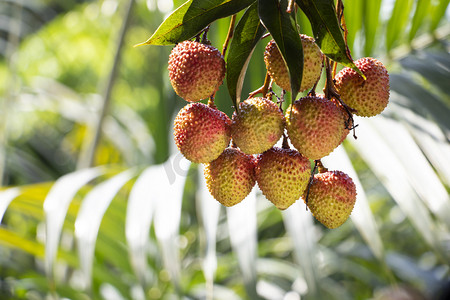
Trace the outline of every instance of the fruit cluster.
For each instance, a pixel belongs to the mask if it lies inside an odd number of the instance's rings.
[[[389,80],[387,72],[382,63],[372,58],[361,58],[354,63],[366,75],[366,80],[351,68],[343,68],[331,82],[327,82],[325,96],[315,95],[315,88],[322,72],[324,56],[312,37],[301,35],[304,54],[304,68],[300,91],[312,89],[307,95],[292,103],[284,114],[280,105],[270,99],[274,94],[271,88],[260,97],[252,96],[239,104],[231,119],[214,106],[213,96],[223,81],[226,71],[225,61],[221,53],[213,46],[194,41],[185,41],[176,45],[171,52],[168,67],[171,84],[178,95],[189,102],[176,116],[174,124],[174,136],[177,147],[184,156],[192,162],[206,164],[204,173],[207,186],[212,196],[225,206],[232,206],[242,201],[252,190],[256,182],[265,197],[283,211],[301,197],[316,219],[329,228],[335,228],[344,223],[351,213],[356,200],[356,189],[351,177],[340,171],[328,171],[320,164],[320,159],[329,154],[343,141],[354,126],[352,114],[368,117],[381,113],[389,102]],[[285,90],[291,90],[288,70],[276,44],[272,39],[267,45],[264,58],[268,73],[273,82]],[[208,105],[198,102],[209,97]],[[274,147],[282,139],[282,147]],[[320,173],[315,174],[317,165]],[[290,148],[288,139],[294,148]]]

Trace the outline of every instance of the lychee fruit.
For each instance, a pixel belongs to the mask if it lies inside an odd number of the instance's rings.
[[[286,116],[286,125],[288,136],[292,144],[298,151],[309,159],[316,160],[328,155],[341,143],[342,136],[344,135],[345,125],[344,119],[341,110],[331,101],[325,98],[314,96],[306,96],[296,101],[287,109]]]
[[[230,130],[231,120],[226,114],[216,109],[210,107],[202,103],[191,103],[182,108],[176,117],[174,123],[174,136],[175,142],[180,152],[189,160],[196,163],[209,163],[219,156],[229,144],[230,140]]]
[[[356,187],[352,180],[348,175],[341,171],[328,171],[323,173],[315,174],[309,190],[307,205],[311,212],[318,221],[330,229],[339,227],[341,225],[348,219],[352,211],[356,201]],[[307,191],[306,189],[303,196],[304,201],[306,201]]]
[[[320,49],[315,42],[313,38],[303,34],[300,34],[303,50],[303,73],[300,92],[310,89],[317,82],[320,77],[323,63],[323,55]],[[284,60],[274,40],[271,40],[266,47],[264,55],[264,60],[268,71],[271,77],[275,82],[279,86],[283,89],[289,91],[291,90],[288,71]]]
[[[348,67],[341,70],[335,77],[335,81],[336,87],[342,99],[347,105],[356,110],[355,114],[359,116],[368,117],[374,116],[381,113],[388,105],[390,92],[389,77],[388,73],[384,65],[376,59],[368,57],[359,59],[354,64],[361,70],[366,77],[366,80],[354,70]]]
[[[212,196],[223,205],[229,207],[234,205],[240,202],[247,197],[255,184],[255,160],[252,155],[248,155],[236,148],[226,148],[223,152],[217,159],[207,164],[204,170],[204,175],[208,189]]]
[[[172,50],[169,59],[168,68],[170,81],[176,93],[185,100],[191,102],[196,102],[201,100],[207,98],[217,91],[219,87],[222,83],[226,72],[225,62],[223,56],[215,47],[197,42],[193,41],[185,41],[176,45]]]
[[[279,140],[282,135],[284,130],[285,122],[283,114],[277,105],[273,102],[265,98],[257,97],[245,100],[239,104],[238,113],[235,112],[232,117],[231,131],[231,135],[235,143],[244,153],[251,154],[259,154],[269,149]]]
[[[287,208],[301,197],[308,184],[311,173],[311,168],[310,161],[296,150],[273,147],[258,156],[255,172],[258,185],[265,197],[273,203],[278,209],[283,210]]]

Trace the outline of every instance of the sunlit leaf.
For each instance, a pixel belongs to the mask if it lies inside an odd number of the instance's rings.
[[[227,214],[227,221],[231,245],[233,250],[236,254],[240,269],[241,270],[248,297],[251,299],[257,299],[256,286],[256,268],[257,232],[256,209],[256,197],[255,188],[241,203],[234,206],[226,208]]]
[[[171,277],[172,282],[176,285],[180,285],[180,275],[181,269],[179,254],[179,247],[176,241],[179,234],[179,230],[182,204],[182,199],[186,177],[190,164],[179,152],[169,158],[163,165],[164,171],[160,172],[159,176],[152,181],[152,191],[150,194],[154,199],[156,207],[154,219],[154,227],[157,240],[161,248],[161,253],[164,265]]]
[[[103,172],[98,168],[93,169],[87,169],[68,174],[58,179],[51,188],[44,202],[45,221],[46,231],[46,236],[45,247],[46,251],[45,255],[46,269],[47,274],[51,277],[53,276],[53,267],[57,252],[61,233],[65,217],[70,203],[79,189],[95,177],[99,176]]]
[[[314,229],[313,218],[310,212],[306,210],[305,205],[300,199],[283,212],[283,219],[285,226],[287,232],[290,236],[294,245],[294,250],[293,252],[295,260],[300,267],[306,282],[307,283],[308,293],[313,298],[318,295],[319,286],[320,271],[317,267],[317,259],[316,255],[317,251],[317,240],[314,233]]]
[[[221,205],[211,195],[208,190],[205,182],[203,179],[203,171],[204,167],[198,168],[199,172],[199,180],[200,190],[198,199],[200,208],[200,215],[205,233],[206,241],[206,252],[203,264],[203,269],[205,276],[207,287],[212,287],[215,273],[217,269],[216,237]]]
[[[177,43],[192,38],[213,21],[232,15],[252,4],[255,0],[188,0],[171,14],[159,27],[156,31],[147,41],[137,45],[168,45]]]
[[[383,139],[389,144],[392,151],[396,156],[403,168],[411,185],[419,196],[432,212],[445,224],[450,228],[450,198],[448,193],[426,158],[422,152],[401,122],[387,118],[379,117],[372,120],[377,129],[383,132],[390,132],[387,134],[383,135]]]
[[[19,194],[20,196],[20,189],[16,187],[15,188],[11,188],[4,190],[0,191],[0,224],[1,222],[5,212],[12,200],[14,200]]]
[[[165,171],[162,165],[148,167],[145,171],[143,171],[131,189],[128,201],[126,216],[125,232],[127,241],[129,248],[129,255],[132,266],[138,278],[143,286],[150,282],[148,265],[147,260],[147,247],[150,238],[149,233],[153,215],[156,204],[156,198],[152,197],[154,189],[158,187],[153,184]]]
[[[393,153],[389,146],[382,137],[385,132],[381,133],[377,131],[375,124],[370,120],[360,119],[358,130],[359,132],[357,140],[349,140],[355,148],[360,154],[391,195],[401,209],[405,214],[424,241],[438,253],[442,252],[436,230],[434,230],[434,224],[426,207],[420,200],[408,180],[407,172],[398,160],[397,156]]]
[[[445,15],[450,2],[450,0],[440,0],[436,1],[432,1],[433,7],[431,14],[431,19],[430,32],[432,32],[437,29],[442,19]]]
[[[417,2],[416,0],[416,5],[415,12],[413,17],[409,34],[409,41],[410,41],[415,37],[417,32],[421,26],[423,26],[425,18],[429,15],[429,10],[431,2],[432,1],[426,0],[418,0]]]
[[[129,181],[134,175],[136,171],[134,170],[127,170],[96,186],[87,194],[81,205],[75,224],[75,236],[77,240],[78,251],[80,260],[80,266],[84,276],[83,279],[87,287],[91,286],[92,274],[92,267],[94,256],[94,250],[99,228],[104,215],[108,207],[113,199],[125,183]]]
[[[406,23],[409,19],[409,15],[412,7],[413,1],[411,0],[396,0],[394,6],[391,17],[389,19],[386,30],[386,47],[389,52],[397,42],[397,44],[399,43],[399,39],[403,34],[405,29]]]
[[[365,38],[364,49],[364,56],[371,56],[373,52],[374,45],[376,41],[377,30],[379,30],[379,17],[381,5],[382,0],[372,0],[368,1],[364,1],[364,9],[363,18]]]
[[[351,214],[351,218],[354,224],[375,256],[381,261],[384,259],[384,248],[374,216],[370,209],[370,206],[363,187],[356,172],[353,167],[351,162],[344,148],[341,146],[336,149],[328,156],[323,159],[323,161],[326,167],[331,170],[339,170],[349,175],[352,179],[356,186],[357,194],[357,200]]]
[[[228,51],[227,60],[227,84],[228,90],[233,102],[233,105],[237,108],[241,100],[241,93],[244,79],[251,56],[256,45],[266,30],[262,25],[259,19],[257,7],[257,1],[246,10],[246,11],[236,26],[234,34]]]

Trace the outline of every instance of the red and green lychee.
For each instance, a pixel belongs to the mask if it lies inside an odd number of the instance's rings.
[[[209,97],[218,90],[223,81],[226,70],[225,62],[223,56],[215,47],[197,42],[193,41],[185,41],[176,45],[172,50],[169,59],[168,68],[170,81],[176,93],[182,98],[190,102],[196,102]]]
[[[182,154],[189,160],[196,163],[208,163],[217,158],[229,144],[230,140],[230,130],[231,120],[226,114],[216,109],[210,107],[202,103],[192,103],[185,106],[177,115],[174,122],[174,137],[176,145]]]

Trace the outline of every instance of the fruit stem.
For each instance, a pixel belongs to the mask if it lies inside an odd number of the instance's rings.
[[[250,93],[249,94],[249,98],[251,98],[260,93],[266,98],[268,97],[268,93],[270,88],[271,80],[269,73],[267,72],[265,77],[264,84],[263,86],[254,91]]]
[[[290,149],[290,148],[287,137],[285,133],[283,133],[283,137],[282,146],[283,149]]]
[[[269,32],[267,33],[266,33],[259,39],[261,40],[271,35],[270,34]]]
[[[345,125],[346,129],[353,130],[353,138],[357,139],[355,128],[359,125],[353,125],[354,123],[353,114],[356,110],[350,107],[344,103],[340,97],[340,95],[337,91],[335,87],[334,82],[332,75],[332,68],[330,64],[330,61],[328,57],[326,57],[326,81],[324,91],[326,99],[330,99],[335,98],[339,103],[345,110],[348,116],[347,120],[345,121]]]
[[[223,45],[222,54],[225,58],[225,56],[228,46],[229,42],[233,36],[234,32],[234,28],[236,19],[236,14],[235,14],[231,16],[231,18],[228,33],[225,41]]]
[[[308,201],[310,190],[314,177],[314,175],[317,169],[318,163],[321,160],[315,160],[314,162],[314,166],[311,173],[310,178],[308,183],[306,196],[305,198],[306,210],[308,210]]]
[[[328,170],[323,164],[320,159],[315,162],[317,162],[318,172],[319,173],[323,173],[328,171]]]
[[[214,101],[214,95],[211,95],[208,100],[208,101],[207,105],[212,108],[214,109],[218,109],[217,108]]]

